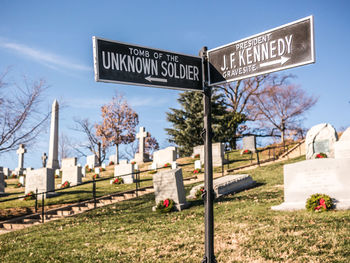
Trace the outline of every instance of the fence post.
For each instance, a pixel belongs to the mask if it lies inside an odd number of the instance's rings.
[[[96,200],[96,182],[94,176],[93,178],[93,193],[94,207],[95,209],[97,207]]]
[[[257,162],[258,166],[260,166],[259,153],[258,149],[256,150]]]
[[[229,169],[230,162],[229,157],[229,153],[227,153],[227,159],[226,157],[228,164],[227,170],[228,169]]]
[[[138,176],[139,172],[137,170],[136,175],[136,180],[135,184],[136,188],[136,197],[138,197]]]
[[[45,210],[44,209],[44,200],[45,196],[44,195],[44,191],[42,194],[42,223],[44,223]]]
[[[37,203],[38,199],[38,190],[36,187],[35,201],[35,213],[37,213],[38,209],[38,201]]]

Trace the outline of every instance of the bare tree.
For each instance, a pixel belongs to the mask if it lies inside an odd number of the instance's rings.
[[[267,79],[268,80],[270,75],[262,75],[252,78],[243,80],[239,80],[235,82],[222,86],[217,87],[219,91],[221,91],[225,98],[223,104],[225,105],[235,118],[239,118],[241,121],[237,123],[234,127],[230,127],[233,132],[232,137],[236,138],[240,130],[238,123],[243,123],[246,121],[253,121],[256,119],[256,115],[251,111],[252,105],[251,97],[259,93]],[[236,149],[236,142],[235,138],[232,142],[231,148]]]
[[[20,86],[15,83],[11,84],[5,82],[7,71],[0,75],[0,153],[11,151],[17,149],[20,144],[32,144],[45,126],[50,115],[50,111],[43,111],[40,107],[43,93],[47,87],[44,80],[42,80],[31,82],[24,78],[24,85]]]
[[[293,84],[289,84],[287,80],[289,76],[280,76],[282,77],[274,76],[259,94],[255,94],[252,98],[252,102],[254,106],[254,113],[257,117],[257,118],[263,126],[277,129],[281,135],[281,142],[285,142],[286,132],[289,131],[300,131],[300,127],[305,113],[313,106],[314,106],[318,99],[312,96],[308,96],[302,88]]]
[[[98,159],[99,165],[101,165],[105,159],[109,145],[103,144],[101,140],[98,136],[96,136],[95,124],[90,124],[89,119],[81,119],[75,118],[74,121],[76,125],[73,129],[74,130],[84,133],[87,140],[86,143],[81,143],[73,147],[76,152],[81,156],[87,156],[86,151],[87,150],[96,155]]]
[[[115,94],[117,95],[113,97],[111,102],[101,107],[102,123],[95,125],[96,131],[96,136],[102,139],[103,146],[112,145],[116,146],[116,163],[119,164],[119,155],[118,146],[121,144],[128,144],[134,141],[136,137],[136,131],[135,129],[138,124],[138,114],[129,106],[127,102],[122,95]]]
[[[60,134],[59,143],[59,158],[62,162],[62,159],[70,157],[72,153],[72,145],[70,141],[70,140],[66,134],[62,133]]]

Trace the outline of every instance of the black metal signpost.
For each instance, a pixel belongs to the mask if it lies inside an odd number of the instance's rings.
[[[134,45],[93,37],[95,80],[97,81],[173,89],[199,91],[203,92],[204,121],[205,176],[203,197],[205,208],[205,253],[202,263],[216,263],[214,252],[214,224],[213,203],[214,199],[213,182],[212,151],[211,108],[211,90],[213,86],[251,77],[307,64],[315,62],[313,28],[313,16],[305,18],[230,44],[210,50],[205,47],[200,51],[200,57],[190,56],[177,53]]]
[[[202,85],[201,58],[162,50],[145,47],[93,37],[95,78],[96,81],[155,87],[184,90],[202,91]]]
[[[273,72],[303,65],[315,62],[314,48],[313,17],[310,16],[279,27],[229,44],[209,50],[208,52],[209,66],[209,85],[212,86]]]

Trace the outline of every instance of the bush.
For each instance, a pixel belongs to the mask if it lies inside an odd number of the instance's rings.
[[[334,205],[332,200],[328,195],[324,194],[313,194],[308,198],[306,202],[306,206],[305,206],[308,211],[316,211],[314,212],[322,211],[326,211],[332,209]]]

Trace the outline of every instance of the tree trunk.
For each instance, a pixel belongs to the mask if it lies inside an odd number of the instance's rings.
[[[114,145],[116,146],[116,155],[115,156],[116,160],[115,158],[116,164],[119,164],[119,148],[118,150],[119,145],[118,144]]]
[[[101,150],[102,146],[101,148],[101,142],[98,142],[98,150],[97,154],[99,165],[100,167],[102,165]]]

